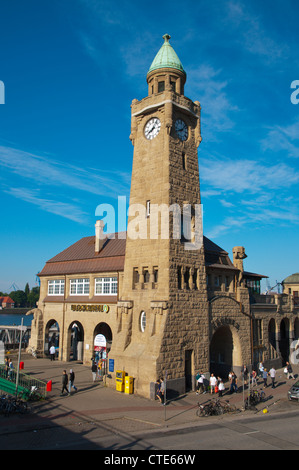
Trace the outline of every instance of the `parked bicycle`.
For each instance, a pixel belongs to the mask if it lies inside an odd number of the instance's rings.
[[[206,404],[202,404],[198,403],[198,409],[196,413],[198,417],[205,416],[203,417],[213,416],[217,416],[222,415],[225,413],[234,413],[238,411],[237,407],[236,406],[231,404],[227,401],[216,399],[215,400],[211,400],[207,403]]]
[[[247,409],[251,409],[256,410],[256,405],[257,405],[262,402],[265,402],[266,400],[266,396],[264,391],[262,390],[252,390],[247,398],[245,402],[245,410]]]
[[[29,413],[27,412],[31,411],[29,406],[28,403],[20,399],[20,398],[7,395],[3,394],[0,398],[0,413],[7,417],[11,414],[19,413],[22,414]]]

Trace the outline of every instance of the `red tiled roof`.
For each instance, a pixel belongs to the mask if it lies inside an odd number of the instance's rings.
[[[123,237],[125,233],[115,234],[115,238],[110,238],[105,240],[103,248],[99,253],[95,253],[95,236],[83,238],[60,253],[48,261],[43,269],[38,275],[40,276],[89,273],[119,271],[123,271],[125,254],[126,239],[118,237]]]
[[[14,305],[15,301],[13,300],[8,296],[3,296],[5,297],[0,297],[0,302],[3,303],[13,303]]]
[[[114,234],[115,238],[109,238],[105,240],[103,248],[99,253],[95,253],[95,236],[85,237],[81,239],[48,261],[43,269],[38,275],[41,276],[83,274],[102,272],[115,272],[124,270],[125,254],[126,243],[125,232]],[[226,251],[204,236],[205,263],[207,267],[221,267],[222,269],[237,270],[233,265]]]

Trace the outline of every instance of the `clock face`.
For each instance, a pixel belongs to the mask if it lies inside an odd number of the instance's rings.
[[[145,137],[149,140],[151,140],[155,138],[158,134],[160,130],[161,126],[161,123],[159,119],[157,118],[151,118],[147,123],[144,130]]]
[[[188,137],[188,127],[186,123],[182,120],[181,119],[177,119],[175,123],[175,130],[178,136],[182,141],[186,141]]]

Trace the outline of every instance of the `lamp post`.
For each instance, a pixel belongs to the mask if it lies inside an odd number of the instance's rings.
[[[21,356],[21,348],[22,344],[23,326],[23,318],[22,316],[21,323],[20,334],[19,345],[18,362],[17,370],[16,385],[16,398],[18,393],[19,377],[20,364]]]

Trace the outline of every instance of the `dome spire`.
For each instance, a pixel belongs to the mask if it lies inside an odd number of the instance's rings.
[[[178,70],[186,74],[183,67],[181,62],[176,53],[170,44],[169,41],[171,37],[168,33],[163,36],[164,43],[158,52],[155,58],[150,67],[148,74],[153,71],[159,69],[166,68],[170,68]]]

